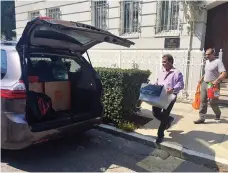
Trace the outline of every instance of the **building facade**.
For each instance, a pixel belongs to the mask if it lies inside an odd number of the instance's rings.
[[[116,35],[132,40],[136,44],[129,49],[105,43],[100,44],[92,48],[89,52],[93,66],[98,66],[126,68],[138,68],[152,71],[150,79],[151,81],[155,80],[157,74],[161,68],[161,56],[166,53],[171,53],[175,59],[175,65],[184,74],[186,86],[185,91],[189,97],[193,96],[196,88],[197,83],[201,75],[203,66],[204,49],[210,47],[214,47],[218,55],[224,62],[228,69],[228,31],[228,14],[228,2],[224,1],[205,1],[200,5],[201,11],[197,16],[195,22],[194,32],[190,34],[183,3],[179,1],[173,0],[160,1],[156,0],[130,0],[126,1],[114,0],[101,0],[97,1],[93,0],[61,1],[35,0],[33,1],[15,1],[16,15],[16,25],[17,39],[19,39],[27,22],[37,16],[48,16],[53,18],[90,24],[110,32]]]

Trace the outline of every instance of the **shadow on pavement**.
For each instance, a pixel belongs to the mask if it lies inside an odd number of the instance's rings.
[[[6,151],[2,152],[2,162],[12,167],[23,171],[34,172],[102,172],[106,171],[125,172],[133,171],[138,172],[190,172],[194,171],[201,172],[211,172],[211,170],[201,166],[172,157],[168,153],[161,150],[155,149],[149,146],[107,134],[103,132],[92,130],[82,135],[72,138],[66,138],[35,145],[20,151]],[[13,170],[6,170],[11,172]]]
[[[149,117],[153,119],[156,119],[153,115],[151,110],[145,109],[141,109],[141,112],[140,113],[147,117]],[[176,114],[174,114],[170,113],[170,116],[174,117],[174,121],[173,121],[172,125],[179,123],[177,122],[179,121],[184,117]],[[157,129],[159,124],[155,126],[157,127],[154,129]]]
[[[179,143],[183,143],[183,137],[186,139],[182,145],[187,147],[187,148],[191,149],[193,148],[188,147],[188,143],[193,141],[194,139],[194,147],[196,147],[198,148],[198,152],[200,152],[214,156],[215,154],[214,150],[210,148],[210,144],[211,145],[217,144],[223,141],[218,141],[218,139],[223,139],[227,138],[227,135],[223,134],[219,134],[211,132],[207,132],[195,130],[185,133],[183,133],[184,131],[173,130],[169,130],[167,131],[171,133],[168,135],[172,138],[168,138],[167,141]],[[224,140],[223,142],[225,142]]]
[[[207,132],[195,130],[186,133],[182,133],[185,131],[171,130],[169,130],[167,131],[171,133],[168,135],[172,138],[167,139],[167,141],[181,144],[187,148],[190,149],[195,150],[191,147],[189,146],[188,148],[188,143],[193,143],[195,148],[197,148],[197,152],[199,152],[207,154],[215,158],[215,151],[209,146],[211,145],[218,144],[223,141],[224,142],[225,142],[224,139],[227,139],[227,135],[223,134],[218,134],[210,132]],[[219,170],[219,168],[216,163],[215,161],[213,164],[214,165],[215,165],[214,169],[217,170]],[[183,144],[183,138],[185,138],[186,139]],[[222,139],[222,141],[218,141],[218,139]],[[227,169],[226,171],[228,171]]]
[[[171,133],[168,136],[172,138],[165,138],[164,142],[165,141],[170,142],[176,144],[178,144],[190,149],[195,150],[194,148],[197,148],[197,153],[198,152],[204,153],[213,156],[211,157],[215,157],[215,152],[211,147],[210,149],[210,145],[217,144],[218,144],[223,141],[225,143],[224,139],[228,139],[228,136],[224,134],[220,134],[209,132],[202,131],[198,131],[193,129],[192,131],[185,133],[183,132],[185,131],[171,130],[166,131]],[[152,120],[155,122],[151,122],[141,128],[144,129],[152,129],[157,130],[159,126],[160,122]],[[221,121],[215,121],[205,122],[205,126],[207,124],[228,124],[228,120],[221,117]],[[172,113],[169,115],[175,118],[173,124],[172,122],[172,126],[178,123],[178,122],[184,117],[179,115],[173,114]],[[153,112],[147,109],[142,109],[142,113],[146,115],[147,117],[149,116],[153,117],[152,113]],[[210,114],[205,118],[210,119],[214,119],[215,115]],[[213,169],[218,170],[219,168],[215,162],[214,163]],[[177,170],[182,168],[185,167],[185,163],[181,164]],[[150,135],[146,135],[150,137],[156,138],[156,136]],[[194,172],[193,168],[190,169]],[[191,123],[193,122],[188,122]]]
[[[134,170],[138,172],[144,172],[145,170],[139,167],[134,163],[128,162],[128,160],[123,156],[120,157],[120,152],[116,153],[118,151],[111,151],[106,147],[112,147],[112,141],[105,140],[105,142],[101,142],[102,138],[97,139],[92,136],[88,134],[84,134],[73,138],[68,138],[70,137],[55,140],[40,144],[35,145],[25,149],[17,151],[9,151],[5,150],[2,154],[2,162],[6,163],[11,166],[17,169],[30,172],[50,172],[48,171],[57,172],[101,172],[103,168],[107,168],[113,164],[119,165],[123,165],[128,168]],[[119,145],[115,146],[119,148]]]

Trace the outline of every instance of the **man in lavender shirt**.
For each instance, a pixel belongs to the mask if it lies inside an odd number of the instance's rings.
[[[164,68],[160,73],[155,84],[160,85],[162,85],[167,88],[167,94],[173,94],[177,96],[177,95],[181,89],[182,90],[184,87],[183,76],[181,72],[175,68],[174,69],[173,64],[174,60],[172,56],[173,55],[167,54],[162,57],[162,63]],[[158,136],[156,142],[156,143],[160,143],[163,141],[164,135],[164,131],[170,128],[172,121],[173,123],[174,118],[170,116],[170,113],[176,101],[176,97],[170,104],[166,110],[153,106],[152,109],[153,115],[161,122],[158,131]]]

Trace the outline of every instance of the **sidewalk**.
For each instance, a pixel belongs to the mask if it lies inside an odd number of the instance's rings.
[[[208,106],[208,115],[205,124],[196,125],[192,122],[198,118],[198,111],[193,110],[190,104],[184,103],[176,103],[171,113],[171,114],[175,119],[172,126],[165,134],[165,141],[169,142],[176,145],[182,146],[185,148],[189,149],[216,157],[219,157],[228,160],[228,107],[220,107],[222,112],[222,116],[220,121],[214,121],[214,115],[212,109]],[[154,118],[154,119],[145,125],[141,128],[134,131],[143,135],[150,136],[155,138],[157,135],[157,130],[160,122],[156,120],[152,115],[151,110],[151,106],[147,104],[143,103],[140,116],[150,117]]]

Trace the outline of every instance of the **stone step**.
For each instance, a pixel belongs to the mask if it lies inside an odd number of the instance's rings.
[[[220,94],[219,100],[219,104],[228,105],[228,90],[224,89],[221,89]]]
[[[228,90],[228,79],[226,79],[222,81],[220,85],[221,89],[226,90]]]
[[[228,78],[227,78],[223,80],[223,81],[221,82],[228,83]]]

